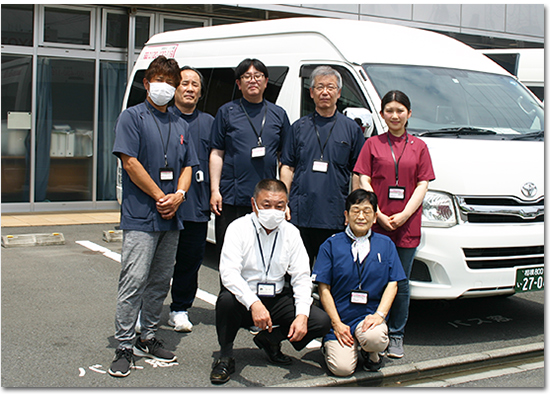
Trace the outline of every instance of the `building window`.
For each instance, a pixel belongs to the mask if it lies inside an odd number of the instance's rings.
[[[104,13],[104,31],[103,35],[104,39],[104,48],[110,49],[114,48],[121,49],[126,49],[128,46],[128,40],[129,18],[128,14],[124,12],[120,13],[111,12],[111,11]]]
[[[137,15],[135,19],[135,49],[138,50],[142,49],[147,41],[148,41],[151,35],[151,16]]]
[[[167,17],[163,17],[163,32],[178,30],[194,28],[201,27],[205,26],[206,21],[202,20],[196,20],[182,19]]]
[[[67,7],[61,8],[46,6],[44,8],[44,16],[43,43],[51,43],[80,46],[92,47],[92,11],[86,9]]]
[[[13,4],[9,5],[2,5],[1,9],[2,19],[1,17],[2,31],[2,45],[33,46],[33,23],[34,7],[32,4],[16,5]]]

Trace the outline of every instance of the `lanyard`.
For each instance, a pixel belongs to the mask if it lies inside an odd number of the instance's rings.
[[[362,290],[362,278],[368,256],[367,255],[361,264],[359,261],[359,256],[355,262],[357,268],[359,279],[359,290]]]
[[[167,157],[168,144],[169,144],[171,133],[171,118],[170,114],[168,114],[169,122],[169,128],[168,139],[166,145],[165,145],[160,127],[156,117],[153,111],[150,107],[147,101],[146,102],[147,107],[153,117],[153,118],[158,129],[161,140],[162,146],[164,152],[165,166],[166,167],[168,166]]]
[[[315,113],[313,116],[313,123],[316,133],[321,152],[321,158],[319,159],[323,160],[324,150],[332,133],[337,121],[337,116],[338,118],[337,112],[335,115],[335,119],[333,124],[326,139],[324,144],[322,146],[321,143],[320,135],[319,131],[315,122]]]
[[[279,231],[277,231],[275,237],[268,264],[266,269],[266,266],[263,253],[263,252],[259,235],[256,229],[256,235],[258,240],[258,244],[260,252],[262,262],[265,273],[266,281],[268,276],[268,275],[271,264],[271,263],[276,245]]]
[[[240,100],[240,105],[248,120],[254,132],[258,139],[258,146],[262,146],[262,135],[266,120],[267,110],[267,104],[264,103],[264,113],[260,132],[259,134],[254,126],[250,117],[242,103],[242,97]]]
[[[397,184],[398,186],[399,176],[399,164],[402,157],[404,153],[406,146],[408,143],[408,136],[405,132],[406,138],[405,144],[404,146],[401,154],[398,160],[396,161],[395,155],[393,149],[390,137],[391,133],[388,132],[388,141],[391,151],[395,167],[396,186]]]

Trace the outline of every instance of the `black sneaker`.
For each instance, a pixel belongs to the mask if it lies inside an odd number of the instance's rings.
[[[131,348],[118,348],[115,353],[115,357],[108,371],[109,374],[115,377],[125,377],[129,375],[132,367],[134,366],[133,352]]]
[[[166,362],[171,362],[176,361],[177,357],[173,353],[169,351],[164,349],[162,343],[154,337],[144,342],[139,338],[137,339],[133,349],[135,356],[152,358],[159,361]]]
[[[370,359],[370,354],[361,349],[361,355],[362,353],[364,359],[363,368],[365,371],[376,372],[380,370],[380,369],[383,365],[383,357],[379,357],[379,361],[375,362]]]

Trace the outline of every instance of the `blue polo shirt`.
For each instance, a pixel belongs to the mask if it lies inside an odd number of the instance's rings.
[[[182,169],[188,166],[198,165],[195,149],[191,146],[187,122],[169,112],[165,113],[158,111],[146,101],[123,111],[118,118],[115,127],[115,141],[112,153],[118,157],[122,154],[137,158],[153,180],[165,194],[174,193],[177,189],[178,180],[181,174]],[[127,172],[123,168],[122,175],[122,181],[123,195],[121,207],[121,221],[120,226],[122,230],[160,231],[179,230],[183,229],[182,210],[180,206],[175,217],[170,220],[166,220],[161,217],[156,208],[156,201],[132,182]],[[160,181],[160,168],[165,168],[165,150],[168,163],[168,167],[174,170],[174,180],[166,181]]]
[[[365,140],[361,129],[357,123],[339,112],[327,119],[315,112],[300,119],[293,124],[290,136],[285,140],[281,156],[281,164],[289,166],[294,168],[294,175],[291,187],[290,196],[291,222],[295,225],[301,227],[327,229],[344,229],[344,218],[345,200],[350,190],[350,177]],[[320,160],[323,152],[323,160],[328,161],[328,169],[326,173],[313,171],[314,160]],[[315,127],[316,126],[319,133],[319,139]]]
[[[258,104],[250,103],[243,98],[234,100],[220,107],[213,123],[211,144],[213,149],[225,151],[220,184],[220,192],[223,199],[223,203],[236,206],[249,206],[255,185],[262,179],[277,178],[278,162],[278,154],[281,150],[282,143],[284,138],[290,130],[290,123],[284,109],[266,100]],[[261,131],[262,144],[266,147],[264,158],[252,158],[252,149],[258,146],[258,135]],[[265,123],[262,131],[262,122],[265,114]],[[252,124],[256,131],[252,128]]]
[[[345,232],[341,232],[328,239],[321,245],[312,274],[312,279],[318,283],[324,283],[331,286],[330,290],[336,306],[341,321],[350,327],[352,335],[360,322],[368,315],[375,313],[378,307],[387,283],[406,279],[396,248],[392,241],[386,236],[372,232],[370,239],[370,252],[364,260],[361,280],[362,290],[368,291],[368,301],[367,305],[350,303],[351,290],[359,289],[359,280],[358,265],[354,262],[351,248],[352,240]],[[333,329],[325,336],[325,340],[336,340]]]
[[[199,222],[207,222],[210,218],[210,188],[209,165],[210,143],[210,136],[212,123],[214,119],[211,115],[195,109],[192,114],[184,114],[175,106],[171,106],[168,110],[187,122],[189,126],[189,131],[196,153],[198,157],[199,165],[193,167],[193,176],[191,185],[186,195],[188,199],[181,206],[184,221]]]

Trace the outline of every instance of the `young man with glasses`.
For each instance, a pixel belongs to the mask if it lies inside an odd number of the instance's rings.
[[[210,207],[216,218],[216,241],[219,252],[228,225],[237,218],[251,212],[250,200],[256,183],[263,179],[276,178],[278,165],[278,158],[284,138],[290,130],[290,122],[284,109],[264,99],[264,93],[268,84],[269,74],[267,67],[260,60],[247,58],[236,67],[235,76],[237,87],[242,93],[242,97],[231,101],[220,107],[213,123],[212,128],[210,163],[211,194]]]

